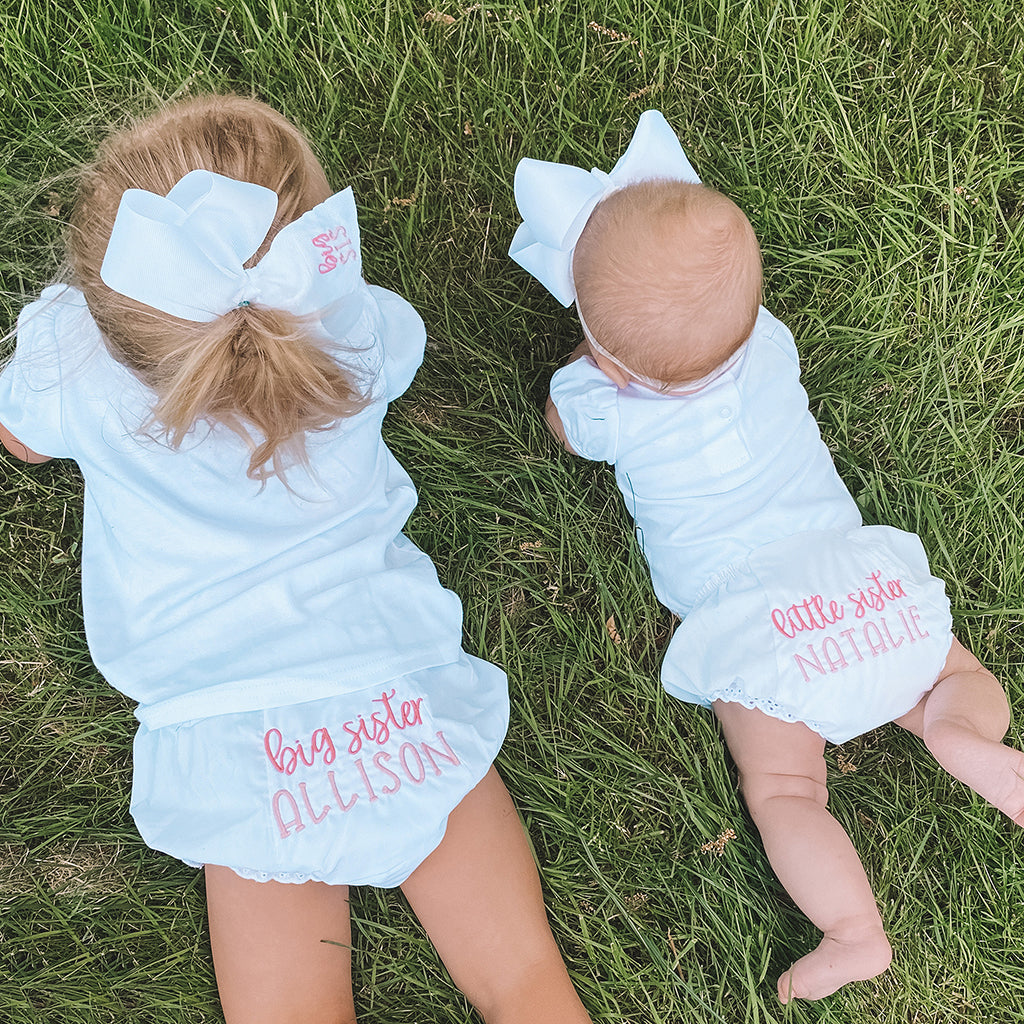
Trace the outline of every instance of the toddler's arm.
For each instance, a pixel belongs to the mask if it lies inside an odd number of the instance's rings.
[[[41,455],[33,451],[21,442],[0,423],[0,443],[14,456],[27,462],[36,464],[45,462],[50,460],[50,456]]]

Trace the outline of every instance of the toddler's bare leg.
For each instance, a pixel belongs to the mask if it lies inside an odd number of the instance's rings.
[[[898,724],[921,737],[938,762],[949,772],[1019,824],[1024,826],[1024,754],[1001,743],[1009,725],[1010,715],[1007,699],[997,679],[955,639],[938,682],[913,710],[898,720]]]
[[[891,952],[866,874],[847,834],[826,809],[827,797],[824,739],[803,724],[782,721],[735,703],[715,702],[714,709],[739,772],[742,791],[775,874],[798,906],[824,935],[818,947],[792,965],[778,980],[778,995],[784,1004],[792,998],[819,999],[832,993],[848,982],[869,979],[885,971],[891,960]]]
[[[218,987],[227,1024],[355,1024],[352,992],[348,887],[315,882],[289,884],[243,879],[225,867],[207,865],[205,870],[211,941]]]
[[[493,768],[451,814],[444,840],[403,885],[403,891],[457,985],[489,1024],[589,1024],[590,1019],[575,992],[547,922],[538,875],[522,826],[502,781]]]

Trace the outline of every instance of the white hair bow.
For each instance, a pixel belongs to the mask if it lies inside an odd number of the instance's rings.
[[[608,174],[596,168],[589,172],[575,166],[524,158],[517,165],[514,182],[515,201],[523,220],[513,239],[509,252],[511,258],[536,278],[566,307],[577,298],[572,275],[572,261],[574,249],[590,216],[597,204],[609,194],[633,182],[662,178],[701,183],[674,133],[660,111],[648,110],[642,114],[629,146]]]
[[[256,303],[300,315],[316,314],[362,288],[358,217],[351,188],[340,191],[279,231],[262,260],[250,270],[242,266],[263,243],[278,208],[278,195],[266,187],[198,169],[183,176],[165,197],[134,188],[123,193],[99,275],[106,285],[118,293],[187,321],[209,322],[236,306]]]

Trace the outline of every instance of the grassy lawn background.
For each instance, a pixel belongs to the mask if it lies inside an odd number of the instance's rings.
[[[1024,18],[1010,2],[695,2],[660,0],[474,4],[392,2],[9,0],[0,9],[5,74],[0,82],[0,288],[5,326],[56,272],[76,167],[110,126],[179,94],[215,89],[257,94],[305,127],[337,188],[352,184],[359,204],[367,279],[402,291],[424,315],[430,336],[424,369],[387,418],[386,436],[421,491],[408,531],[466,603],[466,646],[509,671],[514,719],[499,764],[527,823],[542,868],[551,919],[588,1008],[600,1022],[1019,1022],[1024,989],[1024,880],[1021,833],[933,766],[913,739],[890,727],[828,751],[833,809],[861,851],[897,953],[891,972],[822,1002],[781,1009],[774,998],[774,977],[818,940],[772,878],[711,716],[663,696],[656,671],[673,622],[656,601],[609,471],[559,452],[538,414],[553,367],[577,342],[575,319],[505,257],[516,223],[510,190],[515,162],[524,155],[610,168],[645,107],[662,108],[701,175],[747,209],[766,254],[766,303],[797,335],[813,410],[866,519],[919,531],[952,599],[959,635],[1003,678],[1015,708],[1024,707],[1024,560],[1020,556],[1024,333]],[[0,1020],[22,1022],[217,1022],[200,874],[143,847],[128,815],[132,707],[98,678],[83,645],[78,589],[81,481],[70,463],[33,469],[0,460]],[[473,1020],[397,892],[363,890],[354,895],[356,1002],[367,1023]],[[721,855],[701,849],[732,828]]]

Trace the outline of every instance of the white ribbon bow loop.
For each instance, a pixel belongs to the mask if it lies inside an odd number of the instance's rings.
[[[663,178],[701,183],[674,133],[660,111],[648,110],[643,113],[627,149],[608,174],[596,168],[588,172],[579,167],[525,158],[520,161],[515,172],[514,190],[516,205],[523,219],[510,245],[509,256],[537,279],[565,306],[570,306],[577,296],[572,276],[572,260],[574,249],[591,214],[599,202],[609,194],[633,182]]]
[[[256,303],[302,316],[318,313],[349,298],[362,299],[361,259],[357,216],[351,188],[337,193],[279,231],[265,256],[250,270],[243,266],[263,242],[277,212],[278,196],[270,189],[200,169],[185,175],[165,197],[137,189],[124,191],[100,272],[101,280],[114,291],[182,319],[207,323],[240,304]]]

